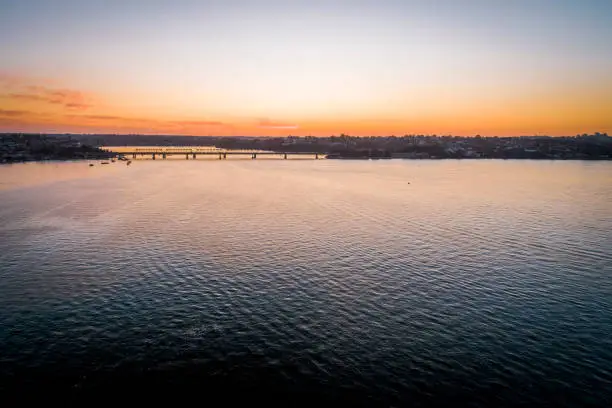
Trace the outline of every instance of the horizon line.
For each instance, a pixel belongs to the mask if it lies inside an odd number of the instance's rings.
[[[15,135],[13,134],[28,135],[75,136],[111,136],[115,137],[128,136],[141,137],[139,136],[152,137],[187,137],[210,138],[286,138],[290,137],[297,138],[308,138],[306,137],[320,138],[339,137],[343,136],[355,138],[380,138],[395,137],[397,138],[419,136],[417,137],[451,137],[474,138],[478,137],[489,138],[511,138],[534,137],[563,138],[589,136],[603,136],[612,137],[606,132],[583,133],[570,135],[553,135],[543,134],[521,135],[480,135],[482,134],[468,135],[440,134],[407,134],[397,135],[393,134],[387,135],[353,135],[342,133],[323,136],[303,135],[286,135],[282,136],[274,135],[202,135],[176,134],[158,134],[136,133],[86,133],[64,132],[59,133],[53,132],[30,132],[6,131],[0,133],[0,135]]]

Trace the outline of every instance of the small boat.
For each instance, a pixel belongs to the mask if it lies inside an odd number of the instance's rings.
[[[110,163],[108,162],[101,162],[102,165],[106,165]]]
[[[130,161],[129,159],[126,164],[128,166],[132,163],[131,159]]]
[[[89,167],[93,167],[95,165],[91,163],[90,162]]]
[[[115,161],[115,159],[111,159],[111,162],[114,163]]]

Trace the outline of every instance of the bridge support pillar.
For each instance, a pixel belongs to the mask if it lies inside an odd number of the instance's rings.
[[[166,153],[163,153],[162,156],[162,157],[165,161],[166,157]]]
[[[319,158],[318,152],[315,156],[315,159],[318,160]]]
[[[189,154],[186,154],[186,160],[189,160]]]
[[[257,155],[258,154],[254,153],[252,155],[252,159],[256,159]]]
[[[286,152],[284,155],[284,159],[287,160],[287,155]]]
[[[227,159],[227,153],[223,153],[223,158],[224,160]]]
[[[222,155],[223,154],[219,153],[218,158],[220,160],[222,160]]]
[[[135,152],[132,156],[133,159],[136,159],[136,155]]]
[[[156,159],[156,155],[154,154],[152,154],[152,159],[155,160]]]
[[[196,157],[196,153],[193,153],[192,156],[192,157],[195,161]]]

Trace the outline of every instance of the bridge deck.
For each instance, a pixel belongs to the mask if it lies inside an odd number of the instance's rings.
[[[149,155],[153,154],[160,155],[166,154],[167,155],[184,155],[188,154],[205,155],[253,155],[253,154],[260,155],[317,155],[323,156],[325,154],[314,152],[283,152],[261,151],[200,151],[182,150],[184,151],[170,150],[166,151],[160,150],[144,150],[142,151],[128,151],[112,152],[121,155]]]
[[[111,151],[119,156],[126,157],[130,156],[134,159],[150,157],[154,161],[157,157],[163,160],[168,157],[184,155],[186,160],[192,159],[196,159],[198,155],[203,156],[217,156],[220,160],[225,159],[229,156],[250,156],[253,160],[260,156],[276,156],[280,158],[287,159],[291,156],[309,156],[314,159],[326,158],[326,154],[311,152],[287,152],[265,151],[231,150],[233,151],[213,150],[180,149],[173,149],[167,150],[163,148],[156,149],[152,148],[145,148],[143,149],[124,151]]]

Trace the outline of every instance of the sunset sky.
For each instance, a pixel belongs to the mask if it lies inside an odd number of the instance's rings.
[[[0,0],[0,131],[220,135],[399,135],[416,133],[470,135],[571,135],[598,131],[612,133],[612,0],[283,0],[176,0],[170,1],[146,0]]]

